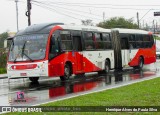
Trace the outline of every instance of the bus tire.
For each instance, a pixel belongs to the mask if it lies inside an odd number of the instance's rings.
[[[106,60],[105,65],[105,74],[108,74],[110,70],[110,64],[108,60]]]
[[[138,68],[140,69],[144,68],[143,67],[144,62],[142,57],[139,58],[139,63]]]
[[[105,73],[104,71],[98,71],[98,75],[101,75]]]
[[[39,77],[29,77],[30,81],[33,82],[38,82]]]
[[[64,76],[60,76],[61,81],[64,81],[69,80],[69,79],[71,75],[71,66],[70,68],[69,64],[66,64],[64,68]]]
[[[108,74],[110,70],[110,64],[108,60],[106,60],[105,65],[105,69],[102,71],[98,71],[98,75]]]

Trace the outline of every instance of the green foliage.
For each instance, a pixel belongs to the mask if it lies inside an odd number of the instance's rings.
[[[131,19],[126,19],[122,17],[114,17],[110,19],[103,22],[100,22],[97,26],[104,28],[109,28],[107,29],[114,28],[124,28],[137,29],[138,27],[138,25],[132,22],[134,21]]]
[[[8,32],[3,32],[5,33],[0,34],[0,48],[4,48],[4,41],[7,37],[8,38],[9,35]]]
[[[0,73],[6,73],[6,69],[4,68],[6,68],[7,54],[5,49],[4,48],[4,41],[7,37],[8,39],[8,35],[9,36],[7,32],[3,32],[5,33],[0,34]]]
[[[6,49],[2,50],[4,51],[0,50],[0,68],[5,68],[6,67],[7,59],[7,54],[4,50]]]
[[[7,73],[7,72],[6,68],[0,68],[0,74],[2,74]]]
[[[154,39],[159,40],[160,40],[160,37],[156,36],[154,36]]]

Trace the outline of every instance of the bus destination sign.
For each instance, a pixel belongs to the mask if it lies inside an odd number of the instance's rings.
[[[154,16],[160,16],[160,12],[154,12]]]

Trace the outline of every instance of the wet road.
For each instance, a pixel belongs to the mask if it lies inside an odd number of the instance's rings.
[[[160,76],[160,61],[157,61],[156,63],[145,66],[143,70],[142,71],[138,70],[133,70],[132,68],[121,71],[116,72],[112,71],[107,75],[99,75],[96,73],[91,73],[84,76],[76,76],[70,80],[66,82],[61,82],[59,78],[57,78],[46,80],[43,79],[36,83],[32,83],[27,79],[14,79],[8,80],[7,78],[3,79],[0,79],[0,106],[11,106],[9,105],[17,106],[21,106],[36,105],[52,101],[61,100],[65,98],[69,98],[74,97],[79,95],[83,95],[88,93],[102,91],[108,89],[114,88],[138,82],[149,79],[152,79]]]

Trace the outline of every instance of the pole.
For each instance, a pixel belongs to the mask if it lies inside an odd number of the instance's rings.
[[[137,20],[139,26],[141,20],[152,10],[154,9],[149,9],[139,20],[139,15],[137,11]]]
[[[18,22],[18,0],[15,0],[16,6],[16,15],[17,19],[16,17],[17,21],[17,33],[19,31]]]
[[[105,22],[105,12],[103,12],[103,22]]]
[[[155,33],[155,23],[153,19],[153,23],[154,35]]]
[[[31,24],[31,5],[30,0],[27,0],[27,10],[26,15],[28,18],[28,26],[32,25]]]
[[[156,20],[156,30],[158,33],[158,22]]]
[[[139,25],[139,13],[137,11],[137,18],[138,30],[140,26]]]

